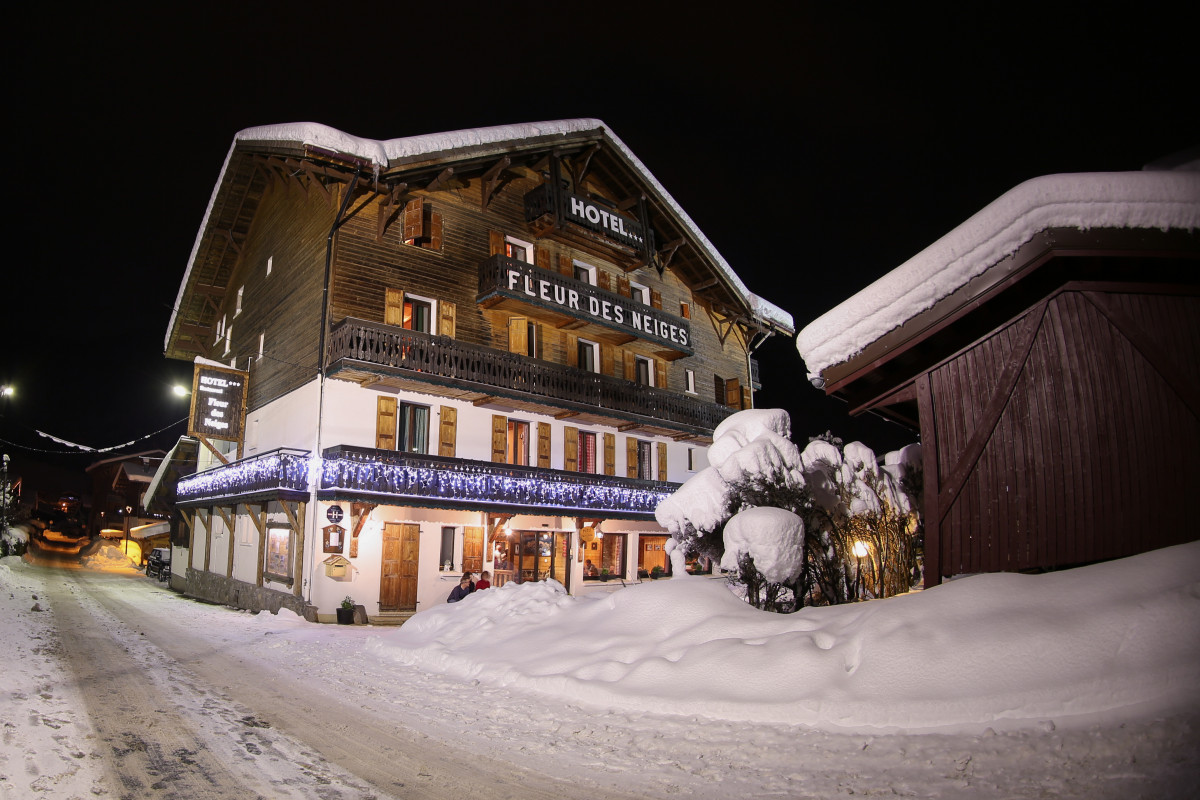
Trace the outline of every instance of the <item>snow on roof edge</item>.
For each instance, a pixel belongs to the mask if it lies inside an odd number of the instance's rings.
[[[516,140],[602,129],[621,153],[678,216],[685,226],[698,240],[755,313],[791,332],[795,330],[793,317],[777,306],[752,293],[724,258],[693,221],[646,167],[603,121],[592,118],[573,119],[504,125],[406,137],[382,141],[352,136],[330,126],[311,122],[288,123],[251,127],[237,133],[220,171],[190,255],[164,338],[164,352],[167,348],[203,236],[231,160],[240,141],[299,142],[358,157],[380,166],[401,158]]]
[[[1000,262],[1046,228],[1117,228],[1200,229],[1200,173],[1181,171],[1058,174],[1038,177],[1019,184],[909,260],[805,326],[796,336],[796,346],[812,379],[829,367],[845,362],[882,337]]]

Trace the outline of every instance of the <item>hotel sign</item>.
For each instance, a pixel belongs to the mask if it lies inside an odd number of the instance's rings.
[[[189,435],[227,441],[242,442],[246,403],[248,372],[205,364],[196,364],[194,373],[191,408],[189,420]]]
[[[563,210],[565,219],[597,232],[607,237],[638,250],[644,249],[644,240],[642,226],[594,202],[569,193],[564,193],[563,202]]]
[[[603,325],[690,355],[692,351],[689,322],[624,296],[503,256],[493,256],[481,265],[480,300],[496,294],[567,314],[586,321]]]

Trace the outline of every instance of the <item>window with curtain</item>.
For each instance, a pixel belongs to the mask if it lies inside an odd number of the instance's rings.
[[[578,435],[578,472],[596,474],[596,433],[580,431]]]
[[[400,403],[398,411],[398,422],[397,449],[406,452],[428,454],[428,435],[429,407]]]

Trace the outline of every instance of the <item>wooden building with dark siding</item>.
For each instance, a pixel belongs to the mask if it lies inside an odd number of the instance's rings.
[[[815,383],[849,403],[853,413],[873,411],[919,430],[924,457],[925,586],[958,574],[1062,567],[1121,557],[1192,540],[1198,537],[1193,498],[1200,466],[1200,172],[1146,172],[1123,175],[1048,176],[1019,186],[877,285],[848,301],[854,320],[835,309],[799,333],[798,346]],[[902,306],[924,284],[946,286],[933,303],[888,310],[889,294]],[[849,330],[875,312],[877,330],[895,322],[883,335]]]
[[[180,480],[177,496],[189,532],[173,566],[191,594],[250,608],[288,607],[324,619],[351,593],[373,620],[395,621],[445,598],[463,570],[494,572],[496,583],[553,578],[573,592],[592,587],[599,567],[627,580],[663,562],[665,533],[652,518],[654,504],[700,468],[715,425],[735,410],[752,406],[756,375],[751,353],[768,335],[793,335],[791,316],[752,293],[648,170],[601,121],[584,119],[497,127],[385,141],[365,140],[316,124],[266,126],[237,133],[200,228],[163,346],[168,357],[196,361],[198,370],[233,375],[247,390],[238,436],[226,441],[193,429],[200,444],[197,473]]]

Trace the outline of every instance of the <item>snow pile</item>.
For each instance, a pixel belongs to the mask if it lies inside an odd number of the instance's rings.
[[[811,726],[832,731],[921,731],[1035,727],[1049,720],[1087,722],[1200,706],[1200,542],[1103,564],[1037,576],[999,574],[968,577],[930,590],[866,603],[806,609],[791,615],[766,614],[743,603],[718,580],[674,580],[635,585],[604,596],[570,597],[554,582],[507,586],[473,594],[460,603],[419,612],[403,628],[372,640],[366,649],[380,658],[502,686],[512,686],[604,708]]]
[[[139,568],[136,562],[123,552],[120,546],[105,543],[92,554],[81,558],[80,563],[86,569],[109,571],[127,569],[137,570]]]
[[[1063,174],[1038,177],[1015,187],[908,261],[806,326],[796,336],[796,346],[812,379],[828,367],[848,360],[872,343],[967,284],[1048,228],[1075,228],[1083,230],[1101,228],[1200,229],[1200,172],[1153,171],[1147,172]]]
[[[725,551],[720,564],[721,569],[737,573],[741,555],[750,555],[758,572],[770,583],[790,584],[798,578],[804,566],[804,524],[800,517],[787,510],[769,507],[755,507],[739,512],[728,521],[723,532]]]

